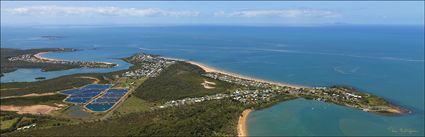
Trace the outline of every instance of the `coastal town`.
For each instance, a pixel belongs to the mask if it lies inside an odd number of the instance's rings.
[[[247,87],[242,89],[237,89],[230,93],[221,93],[213,95],[209,95],[200,97],[190,97],[178,100],[172,100],[153,108],[164,108],[192,104],[212,100],[218,100],[228,98],[246,104],[258,104],[266,102],[274,98],[282,96],[291,96],[298,97],[320,101],[327,102],[350,107],[369,112],[381,112],[385,113],[389,112],[404,113],[406,110],[392,106],[386,101],[376,96],[365,93],[359,92],[353,88],[341,86],[325,87],[304,87],[287,85],[255,79],[227,73],[215,72],[206,72],[202,75],[205,77]],[[158,56],[140,53],[126,59],[129,60],[127,61],[139,64],[140,68],[126,72],[122,74],[125,77],[157,77],[165,68],[174,63],[181,60],[165,58]],[[198,66],[204,69],[205,71],[205,66]]]
[[[244,79],[234,76],[228,75],[221,73],[215,72],[211,72],[203,75],[205,76],[214,79],[215,79],[223,81],[240,85],[247,86],[257,87],[264,88],[269,88],[275,86],[277,85],[275,85],[270,83],[257,81],[248,79]]]
[[[358,92],[355,88],[340,86],[324,87],[302,88],[278,85],[279,84],[268,83],[261,81],[257,81],[254,79],[246,79],[217,72],[207,72],[204,76],[215,79],[251,88],[254,89],[238,89],[230,94],[219,94],[193,98],[187,98],[179,100],[174,100],[167,102],[158,108],[163,108],[182,105],[197,103],[210,100],[214,100],[228,98],[246,104],[259,104],[269,100],[274,97],[283,96],[292,96],[337,104],[354,108],[367,112],[390,113],[404,113],[408,111],[391,105],[386,101],[381,98],[365,93]]]
[[[123,74],[121,74],[125,77],[154,77],[158,76],[160,72],[173,63],[175,62],[172,60],[165,59],[161,57],[157,56],[150,55],[148,54],[140,53],[133,56],[128,59],[131,62],[137,62],[142,66],[139,68],[134,70],[128,71]]]
[[[26,54],[15,57],[11,57],[7,59],[12,62],[19,61],[21,61],[35,63],[43,63],[54,64],[73,65],[77,65],[82,67],[99,68],[108,68],[116,66],[118,64],[115,64],[107,62],[103,62],[87,61],[83,61],[65,60],[61,60],[46,58],[40,56],[49,52],[39,52],[41,53],[33,54]]]

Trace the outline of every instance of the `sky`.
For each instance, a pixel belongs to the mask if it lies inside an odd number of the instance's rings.
[[[268,1],[264,2],[256,1],[249,2],[245,1],[177,1],[173,2],[161,1],[126,1],[122,2],[114,1],[80,1],[76,2],[40,1],[21,2],[5,1],[1,1],[1,25],[112,25],[216,25],[256,25],[260,26],[265,25],[298,25],[302,26],[317,25],[344,24],[376,24],[399,25],[424,25],[424,1],[314,1]]]

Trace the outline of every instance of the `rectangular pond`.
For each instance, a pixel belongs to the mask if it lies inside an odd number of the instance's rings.
[[[73,89],[62,91],[63,94],[66,94],[70,96],[66,99],[64,100],[67,102],[80,104],[88,102],[90,100],[94,97],[98,95],[104,91],[111,87],[111,85],[93,84],[91,84],[81,88]]]
[[[106,91],[106,93],[99,97],[94,100],[87,105],[86,104],[86,108],[90,109],[90,110],[98,112],[106,111],[110,109],[129,91],[126,89],[110,89]]]

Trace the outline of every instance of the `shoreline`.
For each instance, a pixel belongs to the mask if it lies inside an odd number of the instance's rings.
[[[198,62],[181,59],[176,58],[164,57],[162,58],[167,59],[173,60],[186,62],[199,67],[205,71],[206,72],[214,72],[223,74],[228,75],[239,78],[244,79],[260,82],[265,83],[269,83],[281,86],[285,86],[298,89],[305,88],[311,88],[307,86],[298,85],[294,84],[290,84],[286,83],[278,82],[256,78],[235,73],[212,67]]]
[[[60,61],[59,60],[53,59],[43,57],[41,56],[50,52],[40,52],[36,54],[34,54],[34,58],[35,57],[42,60],[56,61]]]
[[[248,109],[247,109],[243,111],[240,116],[238,122],[237,130],[238,134],[238,137],[246,137],[248,136],[247,123],[248,118],[249,114],[254,110]]]
[[[209,72],[214,72],[221,73],[227,75],[228,75],[239,78],[244,79],[260,82],[265,83],[269,83],[281,86],[285,86],[294,88],[299,89],[304,88],[308,88],[310,87],[300,85],[290,84],[286,83],[278,82],[267,80],[257,78],[246,76],[239,74],[234,73],[212,67],[204,64],[192,61],[189,61],[181,60],[197,66],[203,69],[204,71]]]
[[[41,60],[54,61],[58,61],[71,62],[71,60],[65,60],[55,59],[43,57],[42,55],[49,53],[50,52],[40,52],[36,54],[34,54],[34,57]],[[113,65],[113,63],[109,62],[97,62],[96,60],[96,63],[102,63],[108,65]]]

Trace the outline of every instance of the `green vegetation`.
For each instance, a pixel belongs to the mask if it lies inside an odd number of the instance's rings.
[[[271,107],[271,106],[281,102],[290,100],[297,99],[298,97],[294,95],[289,95],[289,94],[287,95],[279,95],[271,98],[265,102],[263,102],[255,104],[247,105],[249,108],[252,108],[257,110],[269,107]]]
[[[5,130],[13,127],[13,125],[14,125],[18,122],[19,118],[12,118],[14,119],[5,120],[1,120],[1,129],[0,127],[1,130]]]
[[[193,65],[182,62],[177,62],[165,70],[157,77],[148,79],[145,82],[145,78],[136,79],[117,77],[123,71],[101,74],[91,74],[90,76],[100,78],[102,82],[109,81],[119,81],[117,86],[136,86],[143,84],[131,95],[112,113],[116,114],[108,119],[92,122],[86,122],[75,125],[67,125],[54,127],[50,124],[44,128],[29,129],[24,132],[13,132],[5,135],[37,135],[41,136],[62,135],[70,136],[75,135],[115,135],[119,136],[132,135],[139,135],[174,136],[178,135],[183,136],[197,135],[209,136],[236,135],[236,126],[239,115],[246,107],[246,106],[230,99],[209,101],[191,105],[187,105],[173,108],[161,109],[152,110],[151,107],[155,106],[157,101],[175,99],[186,97],[199,96],[227,92],[231,89],[238,87],[232,84],[211,79],[202,76],[203,70]],[[216,83],[213,89],[206,89],[201,84],[206,80]],[[133,68],[133,69],[138,67],[137,63]]]
[[[0,98],[1,105],[9,105],[22,106],[39,104],[46,105],[52,105],[55,103],[64,103],[61,101],[67,97],[66,95],[58,94],[54,94],[56,95],[42,96],[24,97],[13,98],[1,99]]]
[[[138,87],[148,78],[135,78],[123,77],[119,79],[116,85],[113,86],[116,87],[120,87],[125,88],[134,87]]]
[[[214,100],[200,103],[167,109],[163,109],[139,113],[133,113],[117,118],[97,122],[85,123],[74,125],[55,127],[47,129],[35,130],[29,130],[21,132],[14,132],[5,135],[14,135],[53,136],[51,135],[60,136],[236,136],[236,126],[238,118],[244,109],[240,104],[231,100]]]
[[[379,106],[388,105],[388,102],[381,98],[374,96],[368,96],[367,99],[368,104],[369,104],[373,106]]]
[[[108,73],[101,73],[79,74],[64,76],[58,78],[36,82],[19,82],[2,84],[1,90],[2,96],[20,95],[32,93],[45,93],[82,86],[92,82],[94,80],[82,77],[90,77],[99,79],[98,83],[114,83],[116,87],[130,87],[130,94],[128,98],[119,104],[117,108],[109,113],[97,113],[90,116],[90,118],[84,119],[71,118],[64,120],[56,117],[64,116],[70,110],[65,108],[55,114],[56,118],[46,116],[18,115],[12,112],[2,113],[1,118],[2,124],[5,120],[9,128],[2,130],[2,135],[21,136],[26,136],[30,135],[35,136],[237,136],[237,121],[242,111],[248,108],[255,109],[261,109],[272,105],[282,101],[303,97],[309,99],[325,99],[330,102],[342,105],[352,102],[361,103],[368,101],[370,104],[379,105],[386,101],[373,95],[366,99],[354,97],[343,93],[353,93],[364,96],[367,94],[361,93],[357,93],[355,89],[341,86],[337,86],[326,89],[302,89],[298,92],[281,94],[274,94],[263,100],[257,100],[257,93],[249,99],[256,99],[251,103],[242,103],[236,99],[226,98],[218,100],[212,100],[190,104],[183,104],[160,109],[159,107],[166,101],[175,100],[190,97],[197,97],[222,93],[227,93],[235,91],[235,89],[260,89],[262,88],[244,87],[226,82],[213,79],[203,76],[205,73],[202,69],[194,65],[178,61],[164,69],[157,77],[150,78],[130,77],[121,77],[124,72],[140,68],[143,62],[133,62],[127,58],[127,61],[134,64],[129,70],[124,70]],[[7,99],[0,101],[12,104],[52,103],[61,99],[60,95],[47,98],[38,97]],[[27,129],[22,131],[5,133],[13,130],[21,126],[28,125],[32,123],[37,123],[37,127],[32,129]],[[202,85],[206,80],[212,88],[207,88]],[[7,121],[19,118],[15,122]],[[332,94],[341,94],[338,96]],[[80,123],[70,122],[75,121]],[[343,95],[345,98],[341,99]]]
[[[64,76],[47,80],[32,82],[21,82],[1,83],[0,97],[15,96],[24,95],[34,93],[49,93],[58,91],[68,89],[79,87],[89,84],[93,83],[95,81],[94,79],[84,78],[83,76],[88,77],[86,76],[90,76],[90,74],[74,74],[76,75],[72,75]]]
[[[153,106],[152,104],[139,98],[135,96],[131,96],[130,94],[130,97],[129,97],[118,107],[114,113],[119,114],[126,114],[136,112],[143,112],[151,110],[150,108]]]
[[[143,83],[140,87],[135,90],[135,96],[148,101],[166,101],[184,98],[187,97],[201,96],[210,94],[223,93],[228,91],[237,87],[235,85],[217,80],[212,79],[202,76],[201,74],[205,73],[202,69],[196,66],[183,62],[177,62],[166,68],[158,77],[150,78]],[[208,89],[204,88],[201,84],[205,80],[216,83],[213,89]]]
[[[36,124],[36,129],[41,129],[55,127],[59,126],[72,124],[73,123],[69,120],[58,118],[54,118],[50,116],[42,116],[26,114],[17,114],[14,112],[0,111],[1,123],[1,130],[0,132],[3,136],[3,134],[17,129],[17,128],[33,124]]]
[[[22,49],[1,48],[0,60],[1,62],[1,69],[0,73],[2,74],[5,73],[12,72],[19,68],[40,68],[44,71],[53,71],[71,69],[81,67],[77,65],[65,64],[59,64],[39,63],[34,63],[22,61],[16,61],[12,62],[8,60],[8,58],[13,57],[14,57],[26,54],[35,54],[41,52],[62,51],[73,51],[73,49],[65,48],[66,49],[54,48],[50,48],[34,49],[20,50]]]

